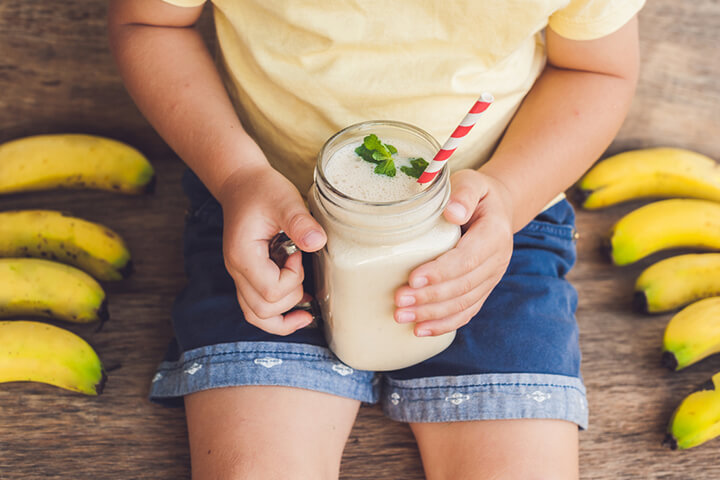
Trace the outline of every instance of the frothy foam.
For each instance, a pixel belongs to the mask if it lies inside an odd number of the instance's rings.
[[[401,171],[401,166],[411,167],[410,159],[421,157],[429,162],[433,152],[421,150],[415,145],[397,140],[388,139],[388,143],[396,147],[399,152],[392,156],[398,173],[393,177],[374,173],[376,164],[366,161],[356,154],[355,150],[362,142],[353,143],[343,146],[333,155],[324,168],[325,177],[331,185],[344,194],[356,199],[371,202],[383,202],[398,201],[411,197],[423,190],[426,185],[419,184],[416,178],[410,176]]]

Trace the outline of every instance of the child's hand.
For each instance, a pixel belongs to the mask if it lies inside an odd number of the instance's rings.
[[[505,272],[511,257],[513,242],[512,217],[512,202],[505,186],[495,178],[473,170],[460,170],[451,177],[452,195],[443,215],[448,221],[463,226],[464,232],[456,247],[432,261],[422,265],[412,271],[409,277],[409,286],[403,286],[395,293],[396,306],[395,319],[400,323],[416,322],[414,330],[417,336],[438,335],[455,330],[464,325],[477,313],[488,296]]]
[[[299,192],[285,177],[270,167],[262,167],[251,171],[238,171],[231,175],[223,184],[217,197],[223,208],[224,224],[223,247],[226,268],[235,281],[239,303],[248,322],[270,333],[281,335],[287,335],[310,323],[313,317],[307,312],[299,310],[283,315],[300,301],[304,294],[302,286],[304,275],[300,252],[296,252],[288,258],[283,268],[279,268],[269,257],[269,241],[282,229],[301,250],[310,252],[322,249],[327,239],[322,228],[310,215]]]

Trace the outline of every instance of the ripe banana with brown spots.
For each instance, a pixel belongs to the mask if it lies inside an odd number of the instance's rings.
[[[0,257],[29,257],[49,259],[76,266],[101,281],[119,280],[128,276],[132,270],[130,253],[122,238],[117,233],[102,225],[52,210],[20,210],[0,212]]]
[[[99,283],[86,273],[74,267],[49,260],[25,258],[0,258],[0,318],[46,317],[76,323],[103,322],[108,319],[108,312],[105,292]]]
[[[145,156],[132,147],[116,140],[97,136],[76,134],[56,134],[26,137],[4,143],[0,147],[0,194],[61,188],[83,188],[98,189],[129,194],[145,193],[153,190],[155,178],[154,169]]]

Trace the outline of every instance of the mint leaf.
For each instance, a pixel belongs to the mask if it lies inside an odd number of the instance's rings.
[[[396,169],[394,163],[392,159],[388,159],[379,163],[373,171],[378,174],[383,174],[393,178],[396,174]]]
[[[389,156],[389,152],[387,150],[384,145],[375,134],[370,134],[364,138],[363,143],[365,147],[372,151],[380,152],[385,156]]]
[[[429,163],[422,158],[413,158],[409,160],[412,166],[413,167],[403,166],[400,167],[401,171],[409,176],[416,178],[419,178],[427,167]]]
[[[378,151],[374,151],[372,154],[373,159],[378,163],[386,160],[391,157],[387,156],[389,155],[384,155],[383,153]]]
[[[355,149],[356,154],[366,161],[377,164],[374,170],[375,173],[394,177],[396,173],[396,168],[393,160],[392,155],[397,153],[397,149],[391,145],[382,143],[379,139],[376,134],[371,134],[363,138],[363,144]]]
[[[378,163],[373,157],[373,152],[367,148],[363,143],[362,145],[361,145],[355,149],[356,154],[366,161],[373,163]]]

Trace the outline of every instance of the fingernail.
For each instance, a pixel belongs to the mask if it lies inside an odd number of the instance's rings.
[[[413,305],[417,302],[416,301],[415,297],[411,296],[402,296],[398,299],[397,306],[400,307],[404,307]]]
[[[416,332],[416,336],[419,337],[426,337],[431,335],[431,331],[426,329],[421,329]]]
[[[415,314],[412,312],[406,311],[402,311],[404,312],[398,312],[397,317],[397,318],[398,323],[407,323],[411,322],[415,320]]]
[[[308,233],[303,237],[303,241],[307,247],[313,248],[318,246],[322,244],[323,240],[323,236],[320,232],[313,230]]]
[[[452,202],[447,205],[446,210],[450,213],[455,217],[459,219],[463,219],[467,216],[467,211],[465,207],[461,204],[457,202]]]
[[[409,281],[409,285],[413,288],[421,288],[427,285],[429,280],[425,277],[420,276],[422,277],[414,277]]]

